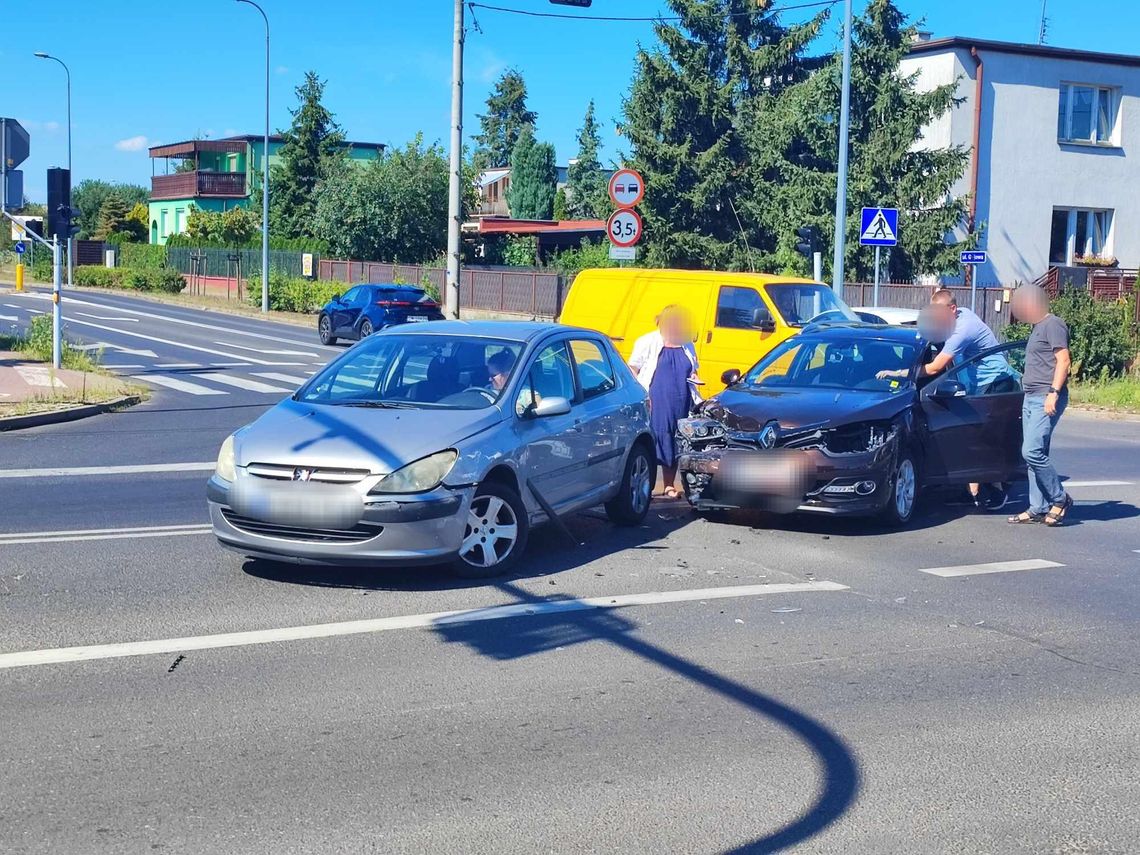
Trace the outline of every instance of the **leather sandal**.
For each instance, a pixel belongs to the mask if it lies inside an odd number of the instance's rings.
[[[1043,520],[1046,526],[1055,527],[1062,526],[1068,510],[1072,507],[1073,501],[1070,495],[1066,494],[1062,502],[1058,505],[1053,505],[1045,516]]]
[[[1006,520],[1010,524],[1034,524],[1042,522],[1045,515],[1032,512],[1033,511],[1024,511],[1019,514],[1010,517]]]

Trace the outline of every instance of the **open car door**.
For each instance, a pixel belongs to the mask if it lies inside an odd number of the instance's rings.
[[[1023,398],[1021,376],[1025,362],[1025,341],[1007,343],[988,350],[961,365],[953,367],[922,389],[921,398],[932,459],[939,463],[927,475],[927,482],[947,484],[980,483],[1019,480],[1024,477],[1025,467],[1021,456],[1022,430],[1021,414]]]

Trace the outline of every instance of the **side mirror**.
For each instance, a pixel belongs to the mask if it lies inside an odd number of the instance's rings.
[[[569,400],[563,397],[542,398],[535,406],[530,409],[530,414],[532,418],[542,418],[569,414],[571,411],[571,404]]]
[[[753,311],[752,320],[752,326],[763,333],[770,333],[776,331],[776,324],[765,308],[758,308]]]
[[[334,294],[332,298],[332,302],[337,302],[337,303],[341,302],[341,297],[343,296],[339,293],[335,294]]]
[[[955,380],[947,379],[936,384],[932,392],[932,397],[943,400],[959,397],[965,397],[967,393],[965,386],[960,382]]]
[[[732,386],[739,382],[741,378],[741,372],[737,369],[728,369],[721,376],[721,382],[726,386]]]

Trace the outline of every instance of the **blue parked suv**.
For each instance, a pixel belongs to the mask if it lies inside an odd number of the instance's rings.
[[[362,284],[353,287],[344,294],[333,299],[321,309],[318,318],[318,332],[322,344],[332,344],[341,338],[355,340],[366,338],[376,331],[399,324],[443,320],[444,316],[438,304],[421,288],[407,285],[387,284]]]

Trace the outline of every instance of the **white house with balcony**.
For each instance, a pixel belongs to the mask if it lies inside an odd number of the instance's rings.
[[[978,273],[978,282],[1007,284],[1036,279],[1051,267],[1078,264],[1083,260],[1117,258],[1121,267],[1140,267],[1140,57],[956,37],[937,39],[919,38],[900,68],[905,75],[917,72],[920,89],[956,82],[961,103],[924,131],[923,144],[938,148],[958,144],[972,151],[970,165],[952,191],[956,196],[969,195],[972,221],[985,230],[980,246],[989,252],[989,264]]]

